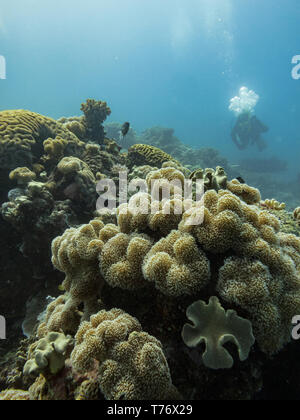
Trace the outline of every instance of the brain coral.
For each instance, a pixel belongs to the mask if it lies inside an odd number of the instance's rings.
[[[163,399],[175,393],[166,359],[163,353],[161,343],[156,339],[148,334],[141,331],[141,326],[137,320],[119,309],[113,309],[108,312],[102,311],[92,316],[90,322],[83,322],[76,335],[76,344],[71,356],[73,365],[79,372],[85,372],[93,368],[95,359],[99,362],[99,381],[101,389],[107,399]]]
[[[13,169],[17,166],[28,166],[32,163],[34,154],[42,155],[43,149],[43,142],[49,138],[55,139],[57,137],[64,139],[67,142],[66,153],[75,155],[79,152],[84,144],[72,133],[61,124],[52,119],[33,112],[22,110],[10,110],[0,112],[0,164],[2,169]]]
[[[143,144],[137,144],[130,147],[128,151],[128,161],[127,163],[129,167],[137,166],[146,165],[161,167],[164,162],[173,161],[178,162],[169,155],[158,148],[151,146]]]

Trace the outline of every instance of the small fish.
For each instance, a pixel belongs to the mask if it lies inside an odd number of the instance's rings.
[[[124,138],[128,133],[130,128],[130,124],[129,122],[125,122],[122,126],[120,133],[120,142],[122,143],[124,139]]]

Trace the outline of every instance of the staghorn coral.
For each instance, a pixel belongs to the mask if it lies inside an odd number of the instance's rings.
[[[22,110],[9,110],[0,112],[0,165],[2,169],[13,169],[17,166],[30,166],[33,162],[34,158],[38,158],[42,156],[43,149],[42,146],[44,141],[49,138],[53,139],[60,138],[67,142],[65,149],[65,153],[75,155],[79,153],[83,144],[78,138],[61,124],[52,119],[33,112]]]
[[[198,249],[195,239],[190,235],[182,233],[178,231],[173,231],[167,237],[162,239],[154,245],[144,260],[143,271],[145,278],[149,281],[155,283],[156,288],[166,295],[176,297],[186,294],[190,295],[198,292],[206,286],[210,278],[210,269],[209,262],[204,253]]]
[[[24,375],[32,375],[37,376],[42,372],[47,371],[54,375],[64,368],[69,349],[73,344],[72,338],[61,333],[50,332],[45,336],[47,337],[41,339],[29,348],[28,359],[24,367]]]
[[[143,144],[137,144],[130,147],[128,151],[127,166],[131,168],[134,166],[149,165],[154,166],[161,167],[164,162],[173,161],[178,162],[169,155],[161,150],[155,147]]]
[[[212,369],[230,369],[233,365],[233,358],[227,350],[222,346],[227,342],[231,341],[237,346],[240,360],[245,361],[248,357],[251,347],[255,341],[252,331],[251,322],[238,316],[235,311],[231,310],[225,311],[221,305],[217,297],[212,296],[207,305],[201,300],[195,302],[187,308],[186,314],[188,318],[195,325],[185,324],[182,331],[182,337],[185,344],[190,347],[195,347],[199,344],[204,341],[206,349],[202,357],[204,365]]]
[[[86,103],[82,103],[81,107],[81,111],[83,111],[84,115],[84,120],[86,128],[86,135],[87,139],[99,144],[103,144],[105,135],[104,129],[102,124],[111,113],[111,111],[106,102],[102,101],[97,101],[93,99],[87,99]]]
[[[113,309],[107,312],[103,310],[92,316],[90,322],[83,322],[76,335],[76,344],[71,356],[72,362],[75,369],[85,372],[91,369],[95,358],[99,363],[99,382],[101,390],[107,399],[164,399],[177,392],[173,387],[167,362],[163,353],[161,343],[156,339],[148,334],[141,331],[141,326],[137,320],[119,309]]]

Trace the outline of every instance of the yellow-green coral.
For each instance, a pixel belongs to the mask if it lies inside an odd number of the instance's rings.
[[[143,287],[148,283],[143,279],[142,268],[143,259],[151,248],[152,244],[150,240],[144,235],[139,235],[135,234],[127,235],[123,233],[119,233],[107,242],[104,246],[101,254],[100,267],[106,282],[113,287],[118,287],[129,290],[134,290]]]
[[[96,359],[99,363],[99,382],[101,390],[107,399],[118,399],[123,398],[127,400],[140,399],[165,399],[176,393],[172,383],[170,373],[167,362],[163,353],[161,343],[156,339],[148,334],[143,332],[138,320],[119,309],[113,309],[108,312],[103,310],[91,317],[90,322],[84,322],[80,327],[76,335],[76,344],[71,356],[73,366],[80,372],[86,372],[92,369]]]
[[[25,185],[36,178],[36,174],[26,167],[20,167],[10,172],[9,176],[10,180],[15,181],[20,185]]]
[[[207,305],[202,301],[197,301],[188,307],[186,312],[188,319],[192,321],[194,325],[189,324],[185,324],[182,331],[182,338],[186,345],[190,347],[195,347],[204,341],[206,346],[206,349],[202,357],[204,365],[212,369],[226,369],[233,367],[233,358],[227,350],[222,346],[227,342],[232,342],[237,346],[240,360],[245,361],[248,357],[251,347],[255,341],[252,331],[252,327],[251,322],[238,316],[235,311],[231,310],[225,311],[221,305],[217,297],[212,296]]]
[[[42,145],[45,140],[49,138],[55,139],[56,137],[61,138],[68,143],[66,151],[70,154],[78,153],[81,149],[83,144],[76,136],[55,120],[36,113],[24,110],[10,110],[0,112],[0,163],[2,168],[14,169],[17,166],[21,166],[25,164],[31,164],[33,159],[33,154],[36,150],[40,150],[34,146]]]
[[[266,353],[272,354],[279,351],[290,338],[290,327],[291,321],[294,315],[299,312],[300,306],[300,282],[295,263],[292,258],[288,255],[288,251],[284,254],[279,250],[273,250],[274,258],[278,259],[278,263],[263,264],[262,261],[249,258],[232,257],[225,260],[225,265],[220,269],[218,288],[220,294],[224,300],[241,308],[251,321],[253,325],[254,334],[261,349]],[[298,239],[298,250],[300,246]]]
[[[248,204],[255,204],[260,202],[261,198],[261,196],[259,190],[248,185],[243,183],[241,183],[236,179],[227,182],[227,189],[239,197]]]
[[[41,371],[48,371],[55,376],[65,365],[65,361],[68,354],[68,349],[73,343],[72,338],[61,333],[50,332],[46,337],[41,339],[36,343],[33,344],[29,349],[28,361],[26,363],[24,367],[24,375],[33,375],[37,376]]]
[[[267,209],[276,210],[283,210],[286,208],[286,204],[285,203],[281,203],[274,199],[266,199],[260,203],[261,206],[267,208]]]
[[[54,139],[50,138],[44,141],[43,143],[45,154],[51,159],[55,159],[57,160],[63,157],[64,150],[68,142],[62,138],[58,137]]]
[[[61,328],[64,332],[69,331],[67,323],[72,317],[72,312],[75,316],[76,309],[80,304],[84,303],[84,317],[87,318],[94,310],[98,308],[98,301],[100,290],[103,284],[103,280],[98,267],[98,258],[102,250],[105,243],[120,231],[115,225],[104,225],[101,221],[96,219],[87,224],[77,229],[73,228],[67,229],[63,236],[56,238],[52,243],[52,262],[55,267],[66,274],[63,284],[63,288],[68,292],[67,301],[48,315],[46,322],[49,330],[59,331]],[[76,324],[71,327],[76,327]]]
[[[0,402],[1,400],[6,401],[17,401],[24,400],[29,401],[30,399],[30,397],[29,392],[21,390],[10,389],[0,392]]]
[[[145,278],[151,282],[154,282],[157,289],[169,296],[180,296],[186,294],[190,295],[198,292],[206,286],[210,278],[210,269],[209,262],[204,253],[197,247],[195,239],[190,235],[182,233],[178,231],[173,231],[167,237],[162,239],[154,245],[144,260],[143,271]]]
[[[133,167],[135,164],[136,166],[147,165],[161,167],[164,162],[173,161],[179,164],[179,163],[169,155],[158,148],[151,146],[143,144],[137,144],[130,147],[128,151],[128,166]]]

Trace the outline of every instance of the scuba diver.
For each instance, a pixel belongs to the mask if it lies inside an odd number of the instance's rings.
[[[268,127],[263,124],[256,116],[248,112],[244,112],[238,116],[236,123],[232,130],[231,135],[232,139],[235,144],[240,150],[244,150],[250,145],[256,145],[259,151],[263,151],[267,146],[266,142],[261,138],[261,133],[264,133],[268,131]]]

